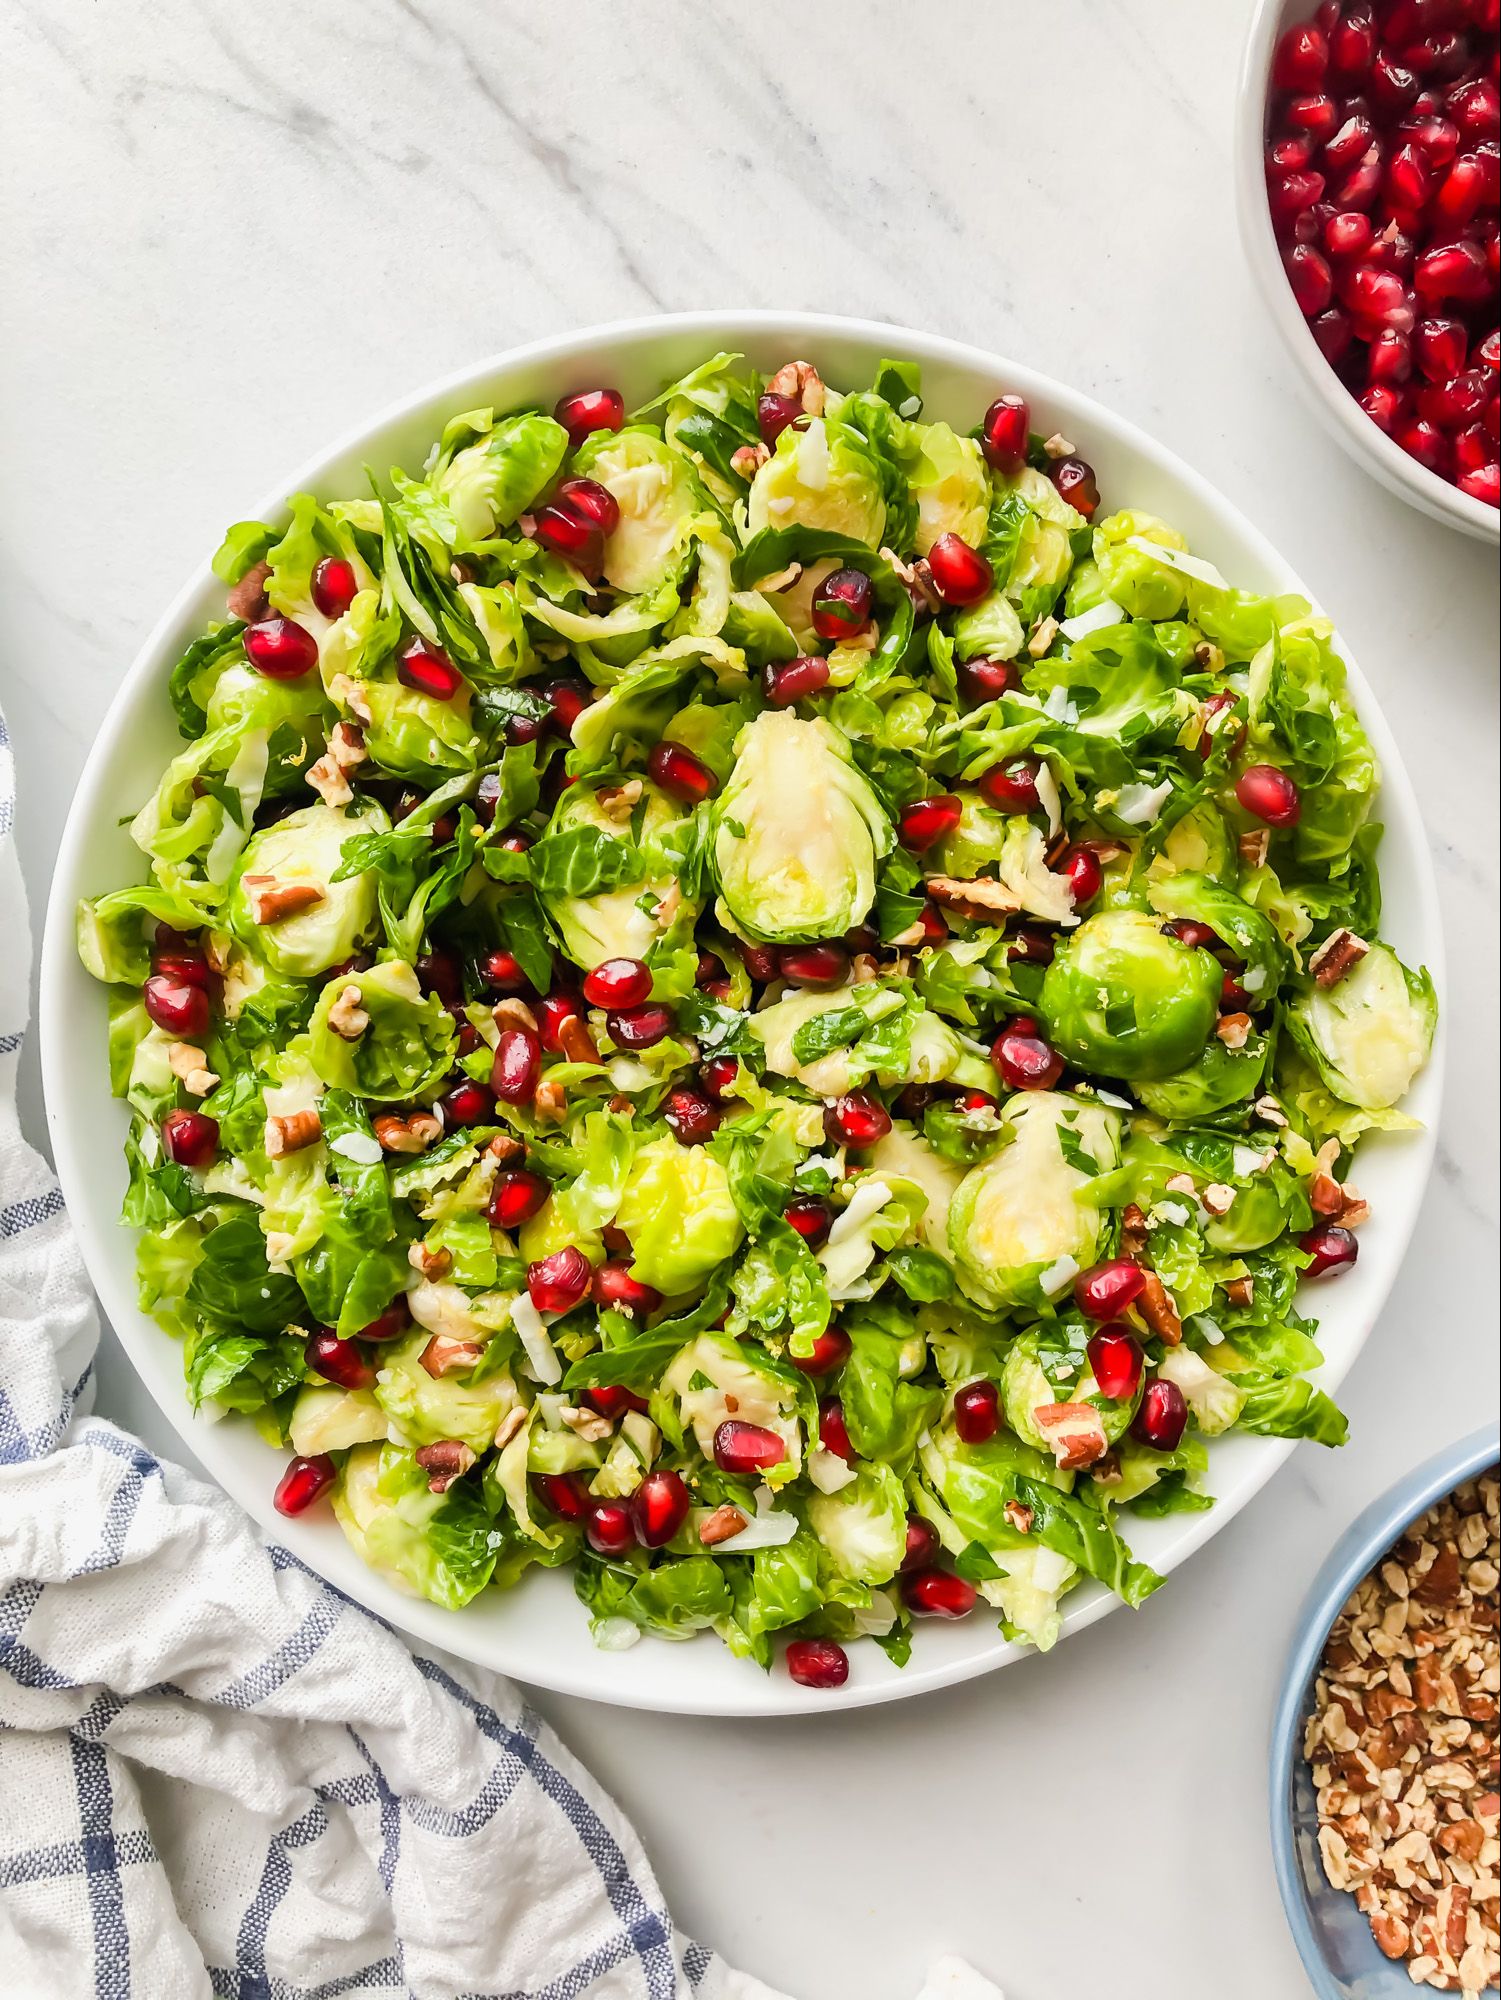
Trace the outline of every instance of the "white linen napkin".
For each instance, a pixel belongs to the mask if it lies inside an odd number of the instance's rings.
[[[676,1932],[644,1851],[621,1814],[505,1681],[438,1654],[414,1654],[398,1635],[260,1536],[231,1500],[89,1412],[98,1320],[56,1183],[19,1134],[14,1099],[28,978],[24,892],[10,839],[15,795],[10,745],[0,725],[0,1119],[0,1963],[6,2000],[170,2000],[207,1995],[266,2000],[401,1994],[439,2000],[786,2000]],[[994,1987],[947,1960],[919,2000],[1001,2000]]]

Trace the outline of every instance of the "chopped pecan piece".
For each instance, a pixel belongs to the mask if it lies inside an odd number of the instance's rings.
[[[357,1041],[370,1026],[370,1016],[362,1005],[362,994],[358,983],[350,982],[343,987],[330,1008],[327,1019],[329,1028],[339,1037],[347,1041]]]
[[[190,1094],[201,1097],[212,1091],[221,1079],[208,1066],[205,1051],[193,1045],[178,1041],[170,1044],[167,1052],[169,1067]]]
[[[943,601],[932,580],[931,568],[925,557],[910,564],[889,548],[883,548],[880,552],[903,584],[917,609],[935,614],[943,609]]]
[[[1245,1012],[1232,1012],[1221,1016],[1217,1021],[1215,1031],[1217,1037],[1227,1048],[1238,1049],[1246,1045],[1252,1029],[1251,1017]]]
[[[226,601],[227,608],[231,617],[254,623],[267,616],[270,606],[264,589],[271,572],[270,562],[263,561],[250,568],[228,591]]]
[[[716,1509],[701,1522],[697,1534],[702,1545],[712,1547],[732,1539],[741,1533],[748,1524],[748,1516],[738,1507],[732,1504],[725,1504]]]
[[[786,363],[774,373],[766,385],[767,393],[786,397],[799,402],[805,414],[810,417],[822,416],[825,408],[825,386],[815,366],[804,360],[794,360]]]
[[[265,1128],[265,1149],[269,1158],[280,1158],[304,1149],[318,1142],[322,1132],[320,1114],[315,1108],[309,1108],[286,1114],[273,1114],[267,1117]]]
[[[1237,1191],[1233,1186],[1222,1183],[1212,1183],[1204,1189],[1201,1199],[1204,1207],[1212,1216],[1221,1217],[1228,1213],[1237,1196]]]
[[[484,1352],[483,1345],[443,1335],[434,1335],[425,1346],[419,1358],[420,1364],[429,1375],[435,1378],[458,1372],[466,1372],[477,1364]]]
[[[537,1034],[539,1024],[535,1014],[528,1004],[519,998],[509,997],[499,1001],[492,1010],[492,1016],[497,1030],[523,1029],[532,1034]]]
[[[1046,654],[1059,629],[1058,621],[1053,616],[1049,615],[1041,619],[1034,628],[1027,641],[1027,651],[1032,658],[1041,658]]]
[[[558,1028],[559,1050],[567,1061],[582,1064],[598,1064],[601,1060],[598,1048],[587,1022],[575,1015],[569,1015]]]
[[[1370,948],[1367,942],[1347,928],[1340,928],[1331,933],[1310,957],[1308,964],[1317,985],[1325,989],[1335,987],[1366,956]]]
[[[1254,869],[1264,865],[1268,855],[1271,837],[1269,828],[1263,827],[1242,832],[1238,838],[1237,847],[1240,860],[1248,867]]]
[[[353,790],[345,774],[330,753],[326,754],[311,765],[306,774],[307,782],[316,792],[324,804],[336,809],[350,803],[353,798]]]
[[[965,880],[939,875],[928,878],[925,885],[928,894],[934,902],[974,921],[993,924],[1001,922],[1020,908],[1019,900],[1002,884],[984,877]]]
[[[372,1132],[385,1152],[407,1155],[421,1154],[440,1137],[443,1129],[441,1120],[431,1113],[416,1112],[406,1116],[394,1113],[377,1114],[372,1120]]]
[[[584,1442],[597,1442],[610,1435],[612,1428],[610,1419],[594,1411],[572,1406],[564,1406],[559,1411],[560,1421]]]
[[[603,815],[613,823],[620,824],[628,823],[643,794],[643,784],[640,778],[632,778],[620,784],[600,788],[596,795],[596,802]]]
[[[499,1133],[490,1140],[487,1149],[488,1153],[494,1157],[501,1168],[519,1163],[525,1156],[525,1146],[523,1141],[509,1134]]]
[[[328,684],[329,699],[337,705],[344,708],[362,724],[369,724],[372,718],[367,689],[364,684],[343,673],[334,673]]]
[[[1146,1215],[1137,1203],[1131,1202],[1122,1210],[1120,1228],[1120,1245],[1122,1255],[1138,1258],[1144,1252],[1148,1238],[1149,1227]]]
[[[477,1461],[475,1452],[468,1444],[456,1439],[442,1439],[428,1445],[420,1447],[414,1452],[415,1462],[429,1474],[428,1485],[431,1493],[445,1493],[455,1480],[470,1470]]]
[[[548,1123],[561,1123],[566,1113],[566,1095],[561,1085],[554,1080],[544,1076],[537,1084],[533,1101],[534,1114],[540,1121]]]
[[[1054,460],[1066,459],[1075,455],[1076,447],[1062,432],[1055,432],[1043,441],[1043,449],[1046,456]]]
[[[730,462],[732,469],[749,482],[770,457],[769,447],[761,440],[751,443],[743,444],[731,454]]]
[[[1034,1521],[1034,1510],[1025,1504],[1012,1499],[1005,1504],[1003,1511],[1010,1525],[1020,1534],[1026,1535],[1031,1533]]]
[[[1137,1309],[1150,1330],[1170,1346],[1180,1345],[1183,1325],[1175,1304],[1159,1276],[1153,1271],[1144,1271],[1143,1285],[1137,1301]]]
[[[445,1248],[431,1248],[420,1240],[412,1243],[408,1250],[408,1264],[430,1282],[439,1280],[451,1270],[453,1262],[452,1252]]]
[[[240,879],[249,900],[253,921],[259,926],[266,926],[283,920],[325,900],[324,889],[313,882],[284,882],[271,874],[244,874]]]
[[[1226,1296],[1230,1303],[1238,1309],[1245,1310],[1251,1308],[1254,1302],[1255,1286],[1253,1276],[1248,1275],[1231,1280],[1225,1285]]]
[[[1103,1459],[1109,1448],[1099,1411],[1091,1404],[1079,1402],[1060,1402],[1036,1407],[1032,1413],[1033,1421],[1061,1469],[1073,1471],[1087,1467]]]

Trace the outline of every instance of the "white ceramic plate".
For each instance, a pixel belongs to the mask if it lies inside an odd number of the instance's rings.
[[[667,1711],[746,1715],[783,1714],[891,1700],[989,1671],[1019,1656],[985,1617],[919,1627],[910,1666],[898,1672],[874,1646],[855,1647],[850,1683],[834,1693],[811,1692],[734,1658],[711,1636],[676,1645],[649,1639],[624,1654],[596,1651],[566,1573],[541,1572],[454,1615],[398,1592],[364,1566],[327,1513],[291,1522],[274,1514],[271,1497],[282,1461],[245,1425],[195,1417],[185,1393],[178,1346],[135,1306],[133,1233],[121,1225],[123,1108],[107,1092],[105,991],[80,968],[73,947],[75,901],[142,877],[142,862],[118,816],[150,793],[178,741],[165,690],[169,665],[208,619],[223,615],[223,589],[204,562],[143,646],[104,722],[75,796],[54,876],[43,954],[40,1013],[45,1090],[59,1174],[89,1270],[112,1324],[158,1404],[228,1491],[282,1543],[352,1597],[424,1642],[539,1685],[604,1701]],[[1168,451],[1096,404],[1031,370],[941,338],[850,319],[750,312],[684,315],[608,326],[511,352],[425,390],[306,465],[248,515],[275,519],[284,494],[307,488],[335,495],[362,489],[362,465],[417,467],[448,416],[478,406],[551,405],[561,393],[605,382],[619,386],[632,407],[720,347],[741,352],[764,371],[791,357],[810,357],[834,383],[865,383],[886,354],[922,363],[927,412],[967,429],[1001,390],[1025,393],[1041,430],[1062,429],[1096,467],[1108,504],[1141,507],[1168,519],[1236,584],[1264,592],[1303,591],[1295,573],[1229,503]],[[1428,1174],[1441,1086],[1440,1046],[1411,1097],[1424,1134],[1369,1144],[1359,1178],[1374,1207],[1358,1266],[1317,1293],[1331,1390],[1350,1368],[1383,1304],[1405,1249]],[[1383,764],[1385,934],[1406,961],[1427,964],[1443,989],[1436,893],[1416,802],[1393,739],[1353,663],[1353,688]],[[1174,1570],[1257,1492],[1293,1448],[1283,1442],[1233,1435],[1212,1447],[1210,1484],[1219,1501],[1212,1512],[1130,1524],[1135,1552],[1164,1572]],[[1091,1583],[1068,1596],[1065,1632],[1078,1631],[1116,1607],[1116,1599]],[[204,522],[206,542],[223,524]]]

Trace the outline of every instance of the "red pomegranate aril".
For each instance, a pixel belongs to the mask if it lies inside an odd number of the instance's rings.
[[[490,1078],[490,1090],[498,1100],[512,1105],[529,1104],[534,1097],[541,1073],[542,1050],[539,1036],[524,1026],[502,1030],[495,1045]]]
[[[217,977],[204,954],[193,951],[167,953],[158,951],[151,957],[151,969],[154,974],[174,981],[199,987],[207,993],[215,991]]]
[[[1454,299],[1466,304],[1484,304],[1491,292],[1491,280],[1485,253],[1478,244],[1467,239],[1426,249],[1418,258],[1414,274],[1414,285],[1420,297],[1433,301]]]
[[[545,726],[544,720],[534,715],[512,714],[506,718],[504,726],[505,739],[508,744],[522,746],[537,741],[543,733]]]
[[[585,1538],[596,1553],[608,1557],[619,1557],[628,1553],[635,1544],[635,1531],[628,1501],[600,1501],[591,1508],[584,1521]]]
[[[583,516],[606,538],[616,531],[620,519],[619,505],[610,489],[590,478],[575,477],[566,480],[558,487],[555,498],[557,504]]]
[[[1093,468],[1081,458],[1071,457],[1052,461],[1048,467],[1048,475],[1061,497],[1087,520],[1092,519],[1100,503],[1099,487]]]
[[[1013,1090],[1051,1089],[1061,1076],[1065,1066],[1062,1058],[1042,1036],[1036,1022],[1025,1016],[1017,1016],[1002,1030],[991,1049],[992,1062],[1003,1081]]]
[[[1026,462],[1031,422],[1030,407],[1025,399],[1012,393],[1000,397],[989,406],[982,421],[981,447],[990,466],[1012,478],[1021,471]]]
[[[1128,1258],[1116,1258],[1099,1263],[1078,1274],[1074,1282],[1074,1298],[1079,1311],[1092,1320],[1103,1322],[1115,1320],[1140,1296],[1145,1284],[1145,1275],[1140,1266]]]
[[[990,702],[1015,686],[1016,672],[1010,662],[987,658],[978,658],[957,665],[956,672],[959,685],[967,699],[977,704]]]
[[[1459,129],[1451,120],[1435,111],[1422,111],[1415,107],[1413,112],[1396,127],[1394,136],[1400,141],[1420,147],[1434,168],[1441,170],[1452,164],[1459,150]]]
[[[956,534],[946,533],[938,537],[928,552],[927,560],[933,586],[944,603],[958,607],[965,607],[977,603],[989,593],[993,583],[993,570],[988,560]]]
[[[917,1515],[908,1515],[904,1553],[897,1572],[904,1575],[928,1569],[937,1561],[941,1551],[941,1545],[936,1531],[928,1521]]]
[[[379,1343],[402,1337],[409,1331],[412,1324],[410,1309],[404,1295],[399,1295],[376,1317],[359,1330],[359,1339]]]
[[[978,1595],[974,1585],[952,1572],[935,1568],[907,1575],[902,1586],[903,1599],[912,1615],[920,1617],[962,1618],[974,1609]]]
[[[1393,326],[1402,331],[1409,331],[1413,323],[1412,309],[1402,280],[1394,273],[1367,262],[1353,265],[1341,271],[1339,278],[1340,301],[1360,320],[1370,322],[1375,326]]]
[[[1353,327],[1349,316],[1339,308],[1331,308],[1310,322],[1310,330],[1322,353],[1331,366],[1337,365],[1347,353],[1353,338]]]
[[[792,707],[797,701],[811,698],[824,691],[830,681],[830,667],[826,659],[816,655],[805,655],[783,662],[769,662],[762,668],[762,687],[765,698],[770,705],[777,708]]]
[[[1372,10],[1368,5],[1360,4],[1348,8],[1329,34],[1329,67],[1335,75],[1347,81],[1363,80],[1368,74],[1378,45],[1378,33]]]
[[[1393,328],[1383,328],[1369,344],[1367,367],[1369,382],[1397,388],[1408,380],[1412,371],[1411,343],[1408,336]]]
[[[847,980],[850,968],[849,954],[841,944],[825,943],[786,947],[777,952],[780,975],[791,984],[811,990],[828,990],[839,986]]]
[[[354,1341],[342,1339],[330,1329],[319,1329],[309,1336],[304,1347],[304,1357],[308,1367],[326,1380],[351,1391],[369,1389],[375,1382],[375,1372]]]
[[[961,1441],[970,1444],[982,1443],[995,1436],[1000,1427],[1000,1400],[996,1383],[986,1380],[978,1380],[961,1387],[955,1394],[953,1408],[955,1430]]]
[[[543,691],[552,712],[552,719],[565,738],[571,738],[576,723],[595,698],[593,692],[581,682],[570,680],[558,680],[549,684]]]
[[[820,1400],[818,1407],[818,1436],[821,1446],[847,1462],[852,1462],[855,1455],[849,1436],[842,1402],[838,1397],[830,1396]]]
[[[1232,973],[1226,972],[1222,980],[1219,1001],[1220,1013],[1248,1012],[1253,1004],[1253,995]]]
[[[1381,184],[1383,155],[1379,143],[1373,142],[1330,195],[1335,210],[1365,210],[1374,203]]]
[[[691,1500],[689,1490],[679,1474],[669,1469],[658,1469],[646,1474],[631,1500],[630,1507],[637,1540],[647,1548],[659,1548],[669,1542],[682,1526],[690,1510]]]
[[[538,1214],[550,1196],[551,1184],[545,1176],[527,1169],[517,1169],[498,1175],[493,1185],[487,1208],[488,1221],[497,1228],[513,1231]]]
[[[1401,391],[1386,384],[1374,383],[1363,390],[1357,399],[1359,405],[1378,427],[1390,435],[1402,418],[1406,405]]]
[[[662,1294],[654,1288],[634,1278],[626,1261],[611,1259],[594,1269],[591,1285],[591,1296],[597,1306],[624,1311],[642,1318],[655,1310],[662,1304]]]
[[[1294,92],[1320,90],[1330,61],[1329,42],[1323,31],[1313,22],[1302,22],[1288,27],[1279,39],[1273,57],[1271,75],[1273,84],[1277,89]]]
[[[315,668],[318,661],[318,643],[307,629],[279,613],[246,627],[242,641],[248,659],[255,670],[265,677],[278,680],[291,680],[300,678]]]
[[[1299,1239],[1300,1248],[1312,1258],[1304,1275],[1317,1278],[1348,1268],[1356,1262],[1359,1248],[1358,1240],[1352,1231],[1336,1223],[1324,1223],[1316,1226]]]
[[[1460,432],[1454,439],[1454,473],[1457,480],[1466,475],[1478,472],[1496,458],[1496,445],[1488,435],[1483,425],[1476,424]]]
[[[781,434],[789,425],[799,422],[805,415],[800,401],[790,396],[768,391],[759,397],[757,407],[757,426],[763,442],[774,447]]]
[[[347,612],[358,590],[358,579],[353,565],[342,557],[328,556],[318,562],[311,575],[310,592],[315,608],[329,619],[338,619]]]
[[[789,1640],[785,1650],[784,1661],[790,1678],[799,1685],[815,1689],[832,1689],[845,1685],[849,1672],[849,1658],[843,1647],[833,1640],[818,1638]]]
[[[208,996],[201,985],[159,973],[151,973],[144,982],[142,995],[146,1013],[156,1026],[182,1040],[195,1041],[207,1032],[210,1020],[210,1005]]]
[[[1037,782],[1042,767],[1039,758],[1019,755],[982,773],[978,781],[979,788],[991,802],[1007,813],[1026,814],[1040,810],[1041,802]]]
[[[826,1203],[817,1197],[809,1196],[796,1198],[784,1211],[784,1220],[806,1241],[814,1247],[821,1245],[828,1237],[832,1223],[832,1215]]]
[[[730,1419],[718,1425],[713,1440],[713,1457],[719,1469],[731,1474],[746,1475],[758,1473],[783,1462],[787,1456],[786,1443],[777,1432],[753,1423]]]
[[[571,445],[576,448],[588,436],[597,431],[619,431],[625,419],[624,401],[619,392],[612,388],[595,388],[563,397],[555,406],[554,418],[568,432]]]
[[[1382,109],[1392,113],[1406,112],[1418,98],[1420,87],[1419,80],[1414,71],[1383,48],[1378,48],[1370,73],[1367,87],[1372,101]]]
[[[1099,1393],[1118,1402],[1134,1397],[1141,1381],[1144,1367],[1144,1351],[1127,1328],[1119,1325],[1107,1325],[1087,1342],[1086,1356]]]
[[[1163,1452],[1176,1450],[1186,1429],[1188,1414],[1187,1403],[1177,1383],[1159,1378],[1148,1383],[1131,1427],[1131,1435],[1145,1445]]]
[[[535,1003],[533,1010],[538,1022],[538,1032],[544,1050],[555,1054],[561,1052],[561,1035],[565,1023],[580,1016],[582,1003],[577,995],[559,993],[546,996]]]
[[[1275,174],[1268,183],[1268,201],[1275,229],[1284,237],[1290,233],[1298,216],[1323,198],[1326,187],[1325,176],[1311,168],[1293,169]]]
[[[1397,148],[1387,163],[1384,182],[1386,199],[1393,214],[1415,218],[1424,210],[1434,190],[1434,172],[1425,152],[1414,144],[1408,143]]]
[[[397,678],[406,687],[436,700],[451,700],[462,686],[462,676],[446,655],[419,635],[412,635],[397,652]]]
[[[191,1168],[200,1168],[208,1165],[218,1152],[219,1126],[215,1119],[204,1114],[185,1110],[171,1110],[163,1117],[160,1128],[163,1150],[168,1160],[175,1164]]]
[[[1295,246],[1315,247],[1320,242],[1325,224],[1334,211],[1333,205],[1327,201],[1321,201],[1302,211],[1295,217],[1291,234]]]
[[[1214,953],[1226,949],[1223,940],[1207,925],[1194,919],[1171,919],[1161,926],[1164,933],[1193,948],[1206,950]]]
[[[1240,805],[1256,818],[1275,828],[1289,828],[1297,825],[1301,815],[1301,800],[1296,784],[1280,767],[1262,764],[1249,767],[1237,780],[1235,790]]]
[[[1428,385],[1420,389],[1417,396],[1417,409],[1420,416],[1445,431],[1461,430],[1478,418],[1485,405],[1490,386],[1482,370],[1465,370],[1444,383]]]
[[[639,1006],[649,998],[652,984],[652,972],[641,960],[621,957],[603,961],[585,976],[583,983],[584,998],[592,1005],[605,1008],[629,1008]]]
[[[309,1457],[292,1457],[275,1489],[272,1503],[282,1516],[293,1517],[301,1515],[326,1493],[336,1480],[337,1472],[333,1459],[327,1453]]]
[[[509,995],[526,990],[530,983],[516,956],[505,948],[496,948],[486,953],[480,963],[479,970],[484,983],[491,991]],[[448,1000],[449,996],[445,991],[443,997]]]
[[[1323,149],[1322,163],[1329,174],[1337,176],[1343,175],[1358,164],[1369,150],[1374,138],[1374,129],[1366,116],[1357,115],[1347,117]]]
[[[665,740],[655,745],[648,758],[647,769],[651,780],[670,796],[684,803],[697,804],[716,789],[714,774],[697,756],[680,744]]]
[[[874,1145],[891,1131],[891,1117],[883,1105],[874,1097],[863,1091],[851,1091],[841,1096],[825,1109],[824,1120],[826,1134],[832,1143],[860,1149]]]
[[[1081,908],[1097,897],[1103,886],[1103,870],[1097,855],[1087,846],[1082,845],[1069,849],[1056,870],[1067,879],[1075,908]]]
[[[679,1144],[688,1146],[706,1143],[720,1124],[723,1114],[720,1108],[698,1091],[686,1086],[679,1086],[670,1091],[663,1107],[663,1118]]]
[[[873,587],[869,576],[856,568],[842,568],[833,572],[814,589],[811,605],[811,622],[818,637],[832,643],[857,636],[866,630],[870,622],[873,602]]]
[[[1494,78],[1481,76],[1459,84],[1450,90],[1446,98],[1446,108],[1457,124],[1463,139],[1473,144],[1486,138],[1494,138],[1501,134],[1501,93]]]
[[[802,1357],[789,1348],[786,1358],[793,1366],[806,1375],[818,1377],[830,1374],[845,1364],[852,1351],[852,1342],[842,1329],[830,1327],[815,1338],[811,1351]]]
[[[582,1390],[580,1400],[596,1413],[614,1421],[629,1411],[646,1412],[649,1407],[648,1400],[621,1385],[599,1385]]]
[[[1329,255],[1340,258],[1357,257],[1369,248],[1374,235],[1374,228],[1368,216],[1358,211],[1335,211],[1325,222],[1322,234],[1325,248]]]
[[[1493,507],[1501,503],[1501,462],[1493,461],[1483,466],[1462,472],[1456,482],[1459,489],[1471,497]]]
[[[1460,228],[1478,213],[1484,202],[1486,187],[1486,176],[1480,161],[1472,155],[1463,155],[1455,160],[1436,192],[1433,203],[1434,213],[1449,227]]]
[[[527,1289],[532,1302],[539,1312],[562,1314],[569,1312],[589,1294],[592,1277],[592,1267],[584,1252],[575,1245],[569,1245],[529,1264],[526,1273]]]
[[[671,1008],[659,1003],[648,1004],[610,1011],[606,1017],[606,1030],[619,1048],[638,1050],[654,1047],[670,1034],[675,1024]]]
[[[1340,110],[1335,100],[1323,91],[1299,95],[1291,99],[1286,108],[1286,117],[1289,124],[1298,130],[1306,133],[1317,143],[1323,143],[1333,136],[1340,122]]]
[[[603,556],[603,538],[597,526],[588,516],[569,507],[550,504],[541,508],[533,518],[532,538],[550,552],[591,577],[598,571]]]
[[[1430,316],[1418,321],[1412,336],[1413,351],[1419,372],[1430,382],[1448,381],[1464,367],[1466,350],[1466,330],[1462,322],[1452,317]]]
[[[561,1519],[572,1522],[585,1520],[590,1508],[590,1500],[582,1480],[574,1473],[551,1474],[539,1473],[532,1476],[532,1485],[546,1506]]]
[[[740,1062],[734,1055],[725,1055],[709,1059],[700,1065],[699,1082],[705,1094],[716,1104],[721,1104],[735,1095],[740,1076]]]
[[[448,1130],[466,1125],[491,1121],[494,1116],[494,1099],[491,1092],[477,1080],[466,1079],[440,1097],[437,1107]]]
[[[940,909],[930,900],[926,900],[916,920],[922,934],[918,950],[943,943],[949,934],[949,928]]]
[[[1333,277],[1326,259],[1308,243],[1296,243],[1283,253],[1283,264],[1296,301],[1303,316],[1312,318],[1327,308],[1333,299]]]
[[[898,830],[901,843],[914,852],[925,852],[952,833],[959,824],[962,810],[962,800],[952,795],[936,795],[915,802],[907,807],[899,819]]]
[[[1438,427],[1425,419],[1413,419],[1394,432],[1396,441],[1402,449],[1436,474],[1446,475],[1451,455],[1448,437]]]

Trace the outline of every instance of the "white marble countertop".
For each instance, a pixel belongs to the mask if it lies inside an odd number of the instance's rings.
[[[21,857],[38,905],[82,755],[127,661],[189,566],[288,468],[400,392],[518,340],[632,313],[732,303],[844,311],[949,331],[1071,379],[1152,430],[1206,472],[1288,553],[1339,621],[1403,740],[1436,852],[1449,949],[1451,1068],[1439,1163],[1406,1272],[1345,1393],[1354,1441],[1337,1456],[1303,1447],[1277,1481],[1138,1617],[1123,1614],[1003,1676],[903,1706],[780,1726],[657,1719],[550,1698],[540,1704],[640,1823],[681,1922],[801,2000],[909,2000],[930,1957],[955,1948],[1004,1981],[1009,2000],[1280,2000],[1305,1990],[1278,1909],[1265,1830],[1265,1744],[1271,1692],[1297,1603],[1330,1540],[1390,1479],[1496,1407],[1496,583],[1494,558],[1385,496],[1314,428],[1251,287],[1233,230],[1229,136],[1244,5],[1187,0],[1051,0],[1049,5],[765,0],[756,10],[658,0],[550,8],[381,0],[357,6],[215,0],[10,0],[0,24],[0,690],[21,764]],[[170,1452],[181,1450],[109,1344],[99,1404]]]

